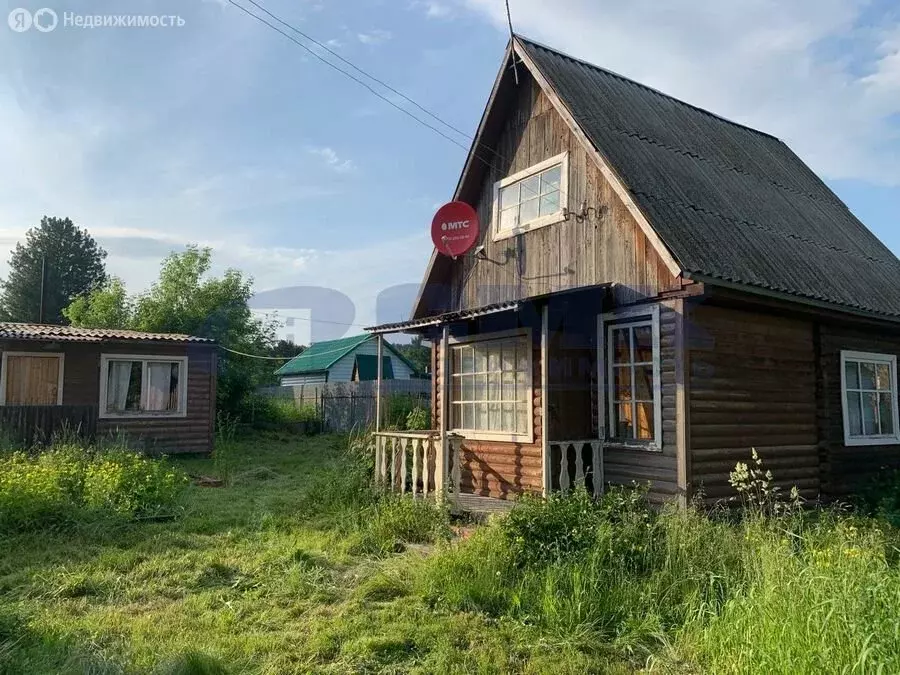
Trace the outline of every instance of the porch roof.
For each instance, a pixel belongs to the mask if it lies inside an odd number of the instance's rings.
[[[457,321],[464,321],[495,313],[518,310],[521,301],[509,301],[486,305],[478,308],[448,312],[419,319],[414,319],[401,322],[383,324],[364,328],[369,332],[375,334],[380,334],[404,332],[414,332],[420,329],[436,326]]]

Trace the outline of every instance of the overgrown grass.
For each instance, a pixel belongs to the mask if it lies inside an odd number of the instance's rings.
[[[145,458],[123,446],[87,448],[71,443],[56,444],[46,450],[29,453],[18,451],[0,455],[0,532],[117,518],[129,519],[168,516],[174,513],[187,482],[186,475],[164,460]]]
[[[184,514],[168,523],[122,518],[102,527],[29,529],[0,533],[0,673],[253,673],[364,672],[555,673],[612,672],[745,673],[900,672],[900,581],[895,531],[883,522],[829,512],[758,514],[742,520],[691,510],[649,510],[639,492],[616,490],[596,503],[583,493],[547,501],[525,500],[509,516],[476,528],[470,537],[451,539],[451,522],[444,507],[373,491],[364,455],[348,453],[346,437],[299,438],[269,434],[230,440],[225,459],[183,459],[178,466],[190,475],[230,475],[224,488],[189,486]]]
[[[642,504],[639,494],[614,490],[596,504],[583,493],[566,498],[526,502],[507,519],[428,559],[417,581],[417,589],[434,607],[452,611],[475,611],[540,627],[542,632],[592,657],[613,650],[639,667],[667,671],[687,667],[689,672],[743,673],[900,672],[900,581],[893,536],[871,521],[855,520],[829,513],[795,513],[776,518],[751,515],[737,523],[693,510],[653,512]]]

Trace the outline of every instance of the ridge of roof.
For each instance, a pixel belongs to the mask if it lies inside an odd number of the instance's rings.
[[[772,139],[784,144],[783,140],[772,134],[733,120],[684,100],[648,85],[609,69],[549,46],[531,38],[515,33],[514,37],[524,43],[529,44],[590,68],[597,70],[682,105],[702,113],[723,122]]]

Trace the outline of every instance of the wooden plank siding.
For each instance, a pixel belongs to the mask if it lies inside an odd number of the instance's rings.
[[[687,302],[686,333],[689,367],[690,464],[692,489],[712,502],[736,494],[729,484],[729,475],[738,461],[749,461],[752,448],[756,448],[766,467],[772,470],[777,484],[785,491],[796,485],[806,499],[818,497],[820,489],[816,384],[816,354],[813,322],[754,311]]]
[[[484,175],[476,191],[461,197],[476,207],[481,225],[479,243],[484,246],[485,260],[467,254],[449,264],[449,277],[442,281],[447,284],[448,310],[470,309],[493,303],[539,296],[552,292],[613,282],[616,304],[627,304],[655,296],[661,291],[679,289],[682,281],[671,274],[631,214],[553,106],[549,98],[522,68],[521,81],[513,99],[498,105],[498,114],[506,105],[507,115],[496,148],[502,160],[493,156],[493,165]],[[571,213],[565,221],[494,242],[492,238],[494,182],[563,152],[569,152],[568,193],[563,199]]]
[[[212,451],[215,413],[216,347],[206,344],[164,344],[139,342],[95,343],[58,343],[50,350],[44,344],[32,341],[10,341],[0,343],[0,350],[17,351],[45,351],[49,354],[61,352],[65,354],[62,404],[70,406],[99,406],[100,386],[100,354],[141,354],[171,356],[188,356],[187,417],[157,418],[124,418],[98,419],[97,430],[100,435],[123,434],[134,443],[151,452],[180,453],[204,453]]]
[[[884,468],[900,468],[900,445],[872,445],[847,447],[844,443],[840,351],[845,350],[894,355],[900,360],[900,332],[895,328],[865,328],[846,323],[824,322],[818,326],[818,379],[819,401],[818,418],[820,441],[820,461],[822,470],[823,492],[828,498],[842,498],[862,486]],[[899,404],[895,394],[894,405]]]

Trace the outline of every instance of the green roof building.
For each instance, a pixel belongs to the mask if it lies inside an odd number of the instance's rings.
[[[375,335],[364,334],[339,339],[315,343],[280,368],[275,373],[279,378],[282,386],[336,382],[376,380],[377,374],[377,347]],[[393,345],[385,341],[382,359],[383,363],[382,376],[384,380],[416,378],[420,376],[411,362],[406,359]]]

